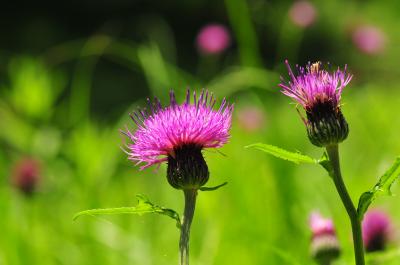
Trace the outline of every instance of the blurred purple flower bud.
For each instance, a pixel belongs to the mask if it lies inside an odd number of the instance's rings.
[[[308,1],[304,0],[302,0],[294,2],[289,11],[289,17],[294,24],[299,27],[304,28],[311,26],[316,20],[317,16],[317,11],[313,4]]]
[[[379,54],[383,52],[385,48],[386,38],[384,32],[375,26],[370,26],[364,25],[358,27],[353,31],[352,36],[352,40],[355,46],[362,52],[366,54],[373,55]]]
[[[239,126],[248,132],[255,132],[261,129],[265,124],[266,116],[265,118],[265,113],[260,108],[254,107],[245,107],[237,111],[238,115],[237,117]]]
[[[319,213],[313,212],[310,216],[310,228],[312,233],[311,246],[311,255],[318,263],[323,264],[330,264],[330,262],[336,259],[340,254],[340,247],[337,238],[333,222],[331,219],[326,219],[322,217]]]
[[[384,250],[387,244],[390,239],[390,235],[392,231],[392,224],[390,219],[388,215],[381,211],[375,209],[367,212],[362,223],[362,227],[363,231],[362,231],[365,250],[369,252]]]
[[[197,46],[200,52],[204,54],[218,54],[222,52],[229,47],[231,42],[231,38],[229,32],[225,26],[218,24],[210,24],[203,27],[198,34],[196,41]]]
[[[37,160],[30,158],[24,158],[16,163],[12,171],[12,184],[22,192],[26,195],[31,195],[35,190],[40,179],[40,171],[41,171],[39,163]]]
[[[330,219],[323,218],[318,212],[313,212],[310,216],[310,228],[312,232],[312,236],[315,237],[317,236],[326,234],[335,235],[335,231],[333,221]]]

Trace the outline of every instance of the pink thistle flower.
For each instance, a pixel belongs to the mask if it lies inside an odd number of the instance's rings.
[[[202,28],[198,34],[196,41],[197,46],[201,53],[206,54],[218,54],[222,52],[229,47],[231,42],[231,38],[229,32],[224,25],[217,24],[209,24]]]
[[[141,170],[153,165],[168,161],[168,179],[171,185],[177,188],[186,188],[188,180],[192,186],[200,185],[204,185],[208,179],[208,170],[201,152],[205,148],[218,148],[223,146],[228,141],[232,115],[233,105],[228,104],[224,98],[218,110],[213,109],[216,102],[212,94],[203,90],[198,99],[195,92],[193,94],[193,103],[190,102],[190,92],[188,89],[185,102],[179,105],[175,99],[174,93],[171,90],[170,97],[170,106],[163,108],[157,98],[153,104],[148,99],[149,110],[138,111],[130,116],[139,128],[133,133],[127,129],[124,133],[131,141],[127,146],[128,159],[142,165]]]
[[[323,218],[318,212],[314,212],[310,214],[310,219],[309,223],[313,238],[316,237],[323,235],[334,235],[336,234],[333,222],[331,219]]]
[[[352,79],[352,75],[346,73],[347,69],[347,65],[342,72],[339,68],[335,71],[331,73],[321,68],[322,64],[319,62],[307,65],[306,68],[301,67],[297,67],[299,74],[295,76],[287,60],[285,62],[288,69],[289,75],[291,79],[287,84],[283,83],[278,85],[283,89],[282,93],[292,98],[304,107],[305,111],[311,111],[314,106],[326,102],[331,103],[334,108],[339,107],[341,98],[342,91]]]
[[[37,160],[29,158],[24,158],[16,163],[12,171],[12,178],[11,180],[13,185],[25,194],[30,196],[34,192],[40,179],[40,171],[41,171],[39,163]]]
[[[384,32],[380,29],[374,26],[369,26],[363,25],[365,26],[360,26],[356,28],[352,35],[352,40],[355,46],[362,52],[366,54],[373,55],[379,54],[383,52],[385,48],[386,38]]]
[[[321,264],[330,264],[332,260],[336,259],[340,254],[340,248],[333,222],[331,219],[327,219],[323,217],[317,212],[313,212],[310,216],[310,223],[309,223],[312,234],[311,243],[311,254],[315,260],[316,260]]]
[[[370,252],[384,250],[391,236],[392,228],[392,224],[390,219],[388,215],[382,211],[376,210],[372,210],[367,212],[363,220],[362,225],[362,230],[364,245],[367,252]]]
[[[254,107],[247,107],[240,109],[237,113],[238,123],[240,127],[241,127],[248,132],[255,132],[259,130],[264,126],[265,122],[265,113],[260,108]]]
[[[304,28],[311,26],[315,21],[317,17],[317,12],[313,4],[308,1],[302,0],[300,1],[296,1],[291,7],[289,11],[289,17],[293,23],[299,27]]]
[[[286,63],[291,80],[285,83],[283,80],[279,85],[282,89],[282,93],[293,99],[303,107],[307,116],[307,120],[303,119],[306,125],[309,138],[313,144],[320,147],[338,143],[347,138],[348,132],[348,126],[341,112],[340,105],[342,91],[352,79],[352,75],[347,74],[345,65],[344,71],[338,69],[330,73],[322,68],[322,64],[319,62],[313,64],[309,64],[305,67],[297,67],[298,72],[297,77],[293,72],[287,60],[284,62]]]

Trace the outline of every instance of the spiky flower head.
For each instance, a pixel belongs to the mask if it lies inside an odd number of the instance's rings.
[[[312,233],[311,244],[311,255],[318,263],[323,264],[330,264],[332,260],[336,259],[340,254],[340,248],[338,240],[336,234],[333,222],[331,219],[327,219],[323,217],[317,212],[313,212],[310,216],[310,228]]]
[[[384,250],[388,242],[391,237],[392,229],[392,224],[389,216],[385,213],[379,210],[374,209],[366,213],[362,223],[362,228],[363,240],[365,248],[367,252],[379,251]]]
[[[141,165],[141,169],[168,161],[167,177],[170,184],[176,189],[196,189],[202,186],[208,181],[209,175],[208,168],[201,151],[206,148],[220,148],[229,140],[233,106],[223,99],[218,111],[213,109],[216,102],[214,96],[207,91],[202,91],[198,99],[194,91],[193,96],[193,101],[191,104],[189,89],[183,104],[177,104],[173,91],[170,92],[170,105],[164,108],[157,98],[154,102],[148,101],[149,109],[135,112],[130,116],[136,124],[138,129],[133,133],[127,129],[123,132],[132,142],[126,145],[127,149],[128,159],[134,161],[137,165]]]
[[[339,143],[346,139],[349,131],[347,123],[341,111],[341,97],[342,91],[352,79],[352,75],[347,74],[347,69],[346,65],[343,71],[338,68],[337,71],[329,72],[323,68],[320,62],[309,64],[305,67],[297,67],[297,75],[294,74],[287,60],[284,62],[287,66],[290,78],[290,81],[279,84],[284,94],[290,97],[303,107],[306,113],[307,120],[303,119],[306,125],[309,139],[315,146],[324,147]]]

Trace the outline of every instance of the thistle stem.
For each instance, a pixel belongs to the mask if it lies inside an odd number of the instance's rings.
[[[326,148],[333,171],[332,177],[338,193],[346,210],[351,222],[353,238],[353,242],[355,255],[355,259],[356,265],[365,265],[364,256],[364,249],[362,237],[361,225],[360,220],[358,217],[357,211],[349,195],[345,185],[341,174],[338,145],[333,145],[325,147]]]
[[[190,232],[190,228],[194,214],[197,194],[197,189],[190,189],[188,190],[184,190],[185,205],[182,223],[181,229],[179,246],[180,252],[180,265],[189,265],[189,246]]]

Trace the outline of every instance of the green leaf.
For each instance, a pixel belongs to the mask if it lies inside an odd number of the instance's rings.
[[[258,143],[257,143],[245,147],[248,148],[254,148],[263,151],[276,157],[285,160],[298,164],[301,163],[308,163],[315,164],[319,163],[319,161],[315,159],[297,152],[291,152],[278,147],[266,144]]]
[[[199,188],[199,190],[204,191],[213,191],[218,189],[226,185],[227,184],[229,183],[227,182],[225,182],[221,184],[213,187],[203,187]]]
[[[181,223],[180,218],[178,213],[171,209],[166,208],[155,205],[149,201],[147,197],[143,195],[137,195],[138,203],[136,206],[132,207],[105,208],[99,209],[94,209],[82,211],[77,213],[73,218],[75,220],[82,216],[108,215],[121,214],[136,214],[141,215],[149,213],[155,213],[165,215],[170,217],[176,220],[177,226],[179,228],[181,227]]]
[[[400,157],[397,157],[395,161],[392,165],[384,174],[379,180],[377,184],[370,190],[362,194],[359,200],[358,209],[357,208],[358,215],[360,220],[362,220],[371,203],[378,197],[384,195],[391,195],[390,189],[395,180],[399,177],[400,173]]]
[[[318,161],[318,165],[319,164],[328,172],[329,176],[333,177],[333,170],[332,165],[329,160],[329,158],[326,152],[324,152],[322,156]]]

